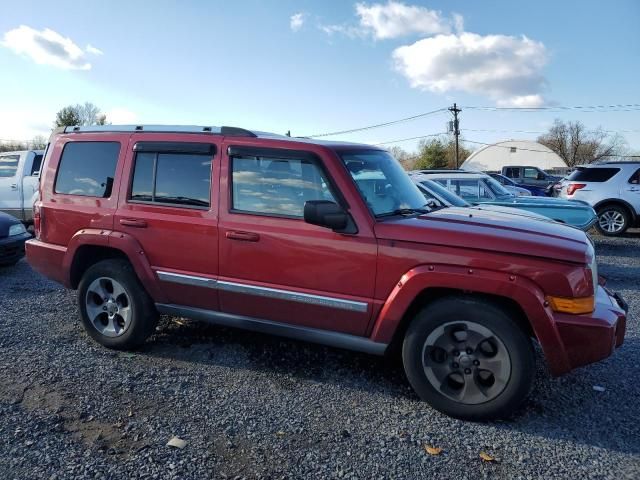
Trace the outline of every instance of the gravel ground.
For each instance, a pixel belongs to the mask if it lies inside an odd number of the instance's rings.
[[[526,478],[640,478],[640,367],[639,315],[640,309],[640,231],[618,240],[596,237],[601,273],[609,277],[609,285],[626,296],[631,310],[625,345],[610,359],[554,379],[540,366],[533,395],[514,419],[492,423],[466,423],[448,418],[416,399],[398,364],[381,358],[164,317],[156,335],[138,353],[115,353],[94,344],[82,330],[77,319],[74,294],[34,273],[25,261],[0,272],[0,479],[126,478]],[[165,445],[174,434],[188,442],[182,450]],[[428,455],[425,445],[444,449],[439,455]],[[489,463],[478,457],[483,451],[496,459]]]

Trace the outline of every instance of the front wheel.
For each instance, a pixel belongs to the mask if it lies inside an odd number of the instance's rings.
[[[81,280],[78,291],[78,302],[82,323],[88,334],[97,342],[108,348],[125,350],[134,348],[142,344],[154,330],[159,316],[153,302],[138,279],[129,262],[119,259],[111,259],[99,262],[88,268]]]
[[[403,362],[409,382],[420,397],[438,410],[452,417],[471,420],[485,420],[498,417],[506,417],[520,405],[531,389],[535,375],[535,356],[530,338],[516,322],[501,309],[486,301],[465,297],[451,297],[435,301],[419,312],[408,328],[403,344]]]

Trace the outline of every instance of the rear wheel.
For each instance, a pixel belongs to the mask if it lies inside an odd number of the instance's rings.
[[[608,236],[617,236],[623,234],[629,226],[629,214],[625,208],[617,205],[608,205],[598,209],[598,219],[596,225],[597,230],[602,234]]]
[[[518,407],[530,391],[535,374],[535,357],[530,339],[520,326],[501,309],[486,301],[463,297],[450,297],[433,302],[418,314],[408,329],[403,345],[403,361],[409,381],[420,397],[445,414],[462,419],[481,420],[507,416]]]
[[[99,262],[87,269],[81,280],[78,291],[78,302],[83,325],[88,334],[99,343],[109,348],[118,349],[131,349],[142,344],[154,330],[159,318],[153,302],[138,279],[130,264],[126,260],[111,259]]]

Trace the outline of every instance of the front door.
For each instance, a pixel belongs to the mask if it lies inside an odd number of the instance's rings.
[[[622,185],[622,198],[630,204],[632,205],[636,213],[636,214],[640,215],[640,168],[634,172],[634,174]]]
[[[218,284],[221,308],[226,313],[363,336],[374,309],[372,302],[375,285],[377,245],[370,226],[358,225],[359,233],[348,235],[305,223],[303,216],[304,203],[308,200],[328,200],[342,203],[320,153],[314,154],[283,149],[265,149],[231,146],[229,155],[224,148],[220,181],[221,194],[220,215],[220,274]]]
[[[122,190],[113,228],[127,233],[137,240],[161,283],[161,289],[171,304],[218,310],[218,297],[214,285],[218,273],[217,188],[214,178],[219,156],[219,139],[180,134],[158,136],[150,134],[132,136],[129,150],[125,163]]]
[[[11,153],[7,154],[0,154],[0,210],[20,218],[22,217],[21,186],[19,179],[19,168],[21,155],[18,153]]]

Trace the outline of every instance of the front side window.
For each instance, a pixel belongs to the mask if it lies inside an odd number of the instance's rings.
[[[130,197],[130,201],[147,202],[180,206],[201,207],[210,207],[211,170],[212,154],[149,152],[145,151],[136,153],[134,173]]]
[[[485,177],[484,180],[489,190],[498,198],[502,197],[513,196],[513,194],[509,192],[506,188],[497,181],[491,177]]]
[[[64,147],[58,168],[55,186],[55,193],[106,198],[110,197],[120,149],[120,142],[68,142]]]
[[[10,178],[15,176],[17,171],[19,160],[19,155],[5,155],[0,157],[0,178]]]
[[[451,179],[449,183],[449,190],[468,201],[490,200],[494,197],[488,192],[488,189],[483,182],[478,179]]]
[[[532,168],[524,168],[524,178],[533,179],[538,179],[539,173],[540,172],[536,169]]]
[[[314,162],[304,159],[291,159],[251,156],[233,156],[232,161],[232,207],[233,211],[279,216],[302,218],[305,202],[311,200],[321,200],[336,201],[329,188],[328,183],[322,171]]]
[[[350,173],[363,198],[372,212],[376,216],[383,216],[391,214],[400,209],[419,209],[425,207],[425,198],[419,189],[408,176],[401,166],[388,152],[379,150],[366,150],[341,153],[341,157],[347,169]]]

